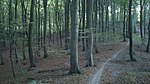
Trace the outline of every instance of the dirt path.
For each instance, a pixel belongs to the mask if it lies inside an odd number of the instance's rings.
[[[119,54],[121,53],[128,47],[129,43],[129,42],[124,46],[126,47],[124,47],[113,55],[112,56],[112,57],[108,59],[104,62],[100,63],[100,67],[93,76],[89,82],[89,84],[100,84],[100,83],[103,73],[105,65],[107,65],[109,61],[115,59],[118,55]]]

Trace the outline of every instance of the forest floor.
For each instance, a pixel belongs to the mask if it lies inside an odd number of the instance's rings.
[[[127,43],[128,42],[124,42],[118,41],[119,42],[111,43],[101,43],[98,54],[94,53],[94,60],[95,66],[91,67],[85,67],[86,63],[86,58],[85,51],[82,51],[79,47],[79,60],[80,68],[82,73],[80,74],[76,74],[72,75],[68,74],[70,65],[70,61],[69,59],[70,55],[69,51],[66,51],[62,49],[53,48],[49,48],[48,50],[48,54],[49,54],[48,58],[44,59],[42,54],[40,57],[36,57],[36,67],[32,68],[28,68],[30,64],[28,59],[26,60],[20,60],[18,64],[14,63],[16,78],[12,78],[12,74],[11,69],[9,58],[9,51],[5,51],[4,54],[3,53],[5,65],[0,66],[0,84],[85,84],[89,83],[89,80],[91,80],[94,74],[100,69],[102,64],[108,61],[105,65],[103,71],[102,69],[102,74],[100,79],[99,77],[100,84],[148,84],[150,81],[150,58],[149,54],[143,52],[141,49],[140,45],[135,45],[135,57],[137,60],[137,62],[130,62],[129,60],[128,49],[125,49],[123,53],[119,53],[115,59],[108,60],[113,57],[113,55],[119,51],[124,48]]]
[[[137,61],[136,62],[132,62],[129,60],[129,56],[128,49],[127,49],[123,52],[118,55],[117,56],[116,58],[109,61],[105,66],[101,80],[99,80],[100,82],[100,84],[149,84],[150,82],[150,54],[145,52],[144,49],[145,51],[146,46],[142,45],[134,45],[134,59],[135,57]],[[143,47],[143,49],[140,48]]]

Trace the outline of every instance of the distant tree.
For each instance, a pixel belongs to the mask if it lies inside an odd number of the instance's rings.
[[[70,58],[70,74],[75,74],[73,73],[77,74],[75,73],[79,74],[80,72],[78,61],[78,36],[79,24],[78,26],[79,15],[78,11],[79,9],[79,5],[78,7],[79,0],[72,0],[71,5],[71,44],[70,49],[71,53]]]
[[[70,0],[65,0],[65,48],[66,50],[69,49],[69,10]]]
[[[15,74],[13,62],[12,55],[13,57],[13,51],[12,53],[13,47],[12,46],[13,42],[11,41],[13,41],[13,37],[12,32],[13,34],[12,30],[13,32],[13,27],[12,22],[13,24],[13,19],[12,6],[12,0],[9,0],[9,5],[8,3],[9,7],[8,5],[9,9],[8,7],[9,13],[9,42],[10,50],[9,48],[10,52],[10,58],[11,66],[12,70],[13,78],[15,78]]]
[[[1,59],[0,63],[1,61],[0,65],[3,65],[4,63],[2,53],[2,33],[3,35],[2,31],[3,33],[2,28],[2,1],[0,1],[0,33],[1,31],[0,36],[0,61]]]
[[[26,17],[25,13],[26,15],[25,11],[26,13],[24,1],[25,0],[21,0],[21,10],[22,14],[21,12],[22,18],[22,22],[23,32],[22,36],[24,39],[22,41],[23,48],[22,49],[23,60],[27,59],[26,58],[25,53],[25,38],[26,30],[25,32],[26,26]]]
[[[95,52],[98,53],[99,52],[98,49],[98,33],[97,20],[98,20],[97,17],[97,13],[98,9],[97,11],[97,5],[98,1],[96,0],[94,0],[94,8],[93,6],[94,10],[94,22],[93,20],[94,24],[94,29],[95,27],[94,34],[95,34],[94,37],[94,44]],[[107,23],[107,25],[108,25],[108,24]]]
[[[47,24],[47,0],[43,0],[44,10],[44,41],[43,39],[44,43],[43,41],[44,45],[44,58],[47,58],[48,56],[46,45],[46,36]]]
[[[85,4],[85,0],[82,0],[82,41],[83,51],[85,51],[85,32],[84,34],[85,30],[85,8],[86,8]]]
[[[123,7],[124,9],[124,15],[123,18],[124,16],[123,27],[123,42],[127,41],[126,40],[126,4],[125,2]]]
[[[113,33],[117,32],[116,31],[116,27],[115,29],[116,26],[116,22],[115,24],[116,20],[116,5],[115,7],[116,4],[114,0],[112,3],[112,21],[113,29]]]
[[[148,31],[148,41],[146,51],[147,52],[149,53],[150,51],[150,11],[149,12],[149,18]],[[149,11],[150,9],[150,7],[149,5]],[[150,5],[150,2],[149,3]]]
[[[15,30],[14,28],[15,31],[13,33],[13,46],[15,50],[15,53],[16,63],[18,63],[18,53],[17,44],[17,40],[16,35],[17,27],[18,23],[17,25],[18,18],[17,20],[18,16],[18,0],[15,0]]]
[[[143,25],[143,0],[140,0],[140,33],[142,41],[143,39],[143,30],[142,25],[143,27],[142,23]]]

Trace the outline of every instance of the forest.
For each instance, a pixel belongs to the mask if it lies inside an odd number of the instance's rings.
[[[149,84],[150,82],[150,0],[0,0],[0,84]]]

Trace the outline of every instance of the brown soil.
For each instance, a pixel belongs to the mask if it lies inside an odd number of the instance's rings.
[[[89,80],[89,79],[98,68],[100,63],[103,62],[104,62],[114,53],[121,49],[123,43],[114,43],[112,44],[101,44],[99,49],[99,53],[98,54],[94,53],[94,58],[95,66],[88,68],[90,67],[85,67],[86,63],[86,59],[85,52],[83,52],[79,47],[79,60],[80,68],[82,73],[79,75],[80,74],[76,74],[72,75],[68,74],[70,65],[69,58],[70,55],[69,52],[62,49],[53,48],[53,44],[48,50],[48,54],[49,54],[48,58],[44,59],[42,54],[42,52],[40,57],[36,56],[36,67],[32,68],[29,68],[29,60],[20,60],[18,65],[15,63],[15,59],[13,59],[14,61],[14,66],[15,70],[16,78],[12,78],[11,65],[10,67],[9,55],[8,50],[3,52],[4,59],[5,65],[0,66],[0,84],[30,84],[34,82],[36,82],[38,84],[86,84]],[[20,51],[21,53],[21,50]]]

